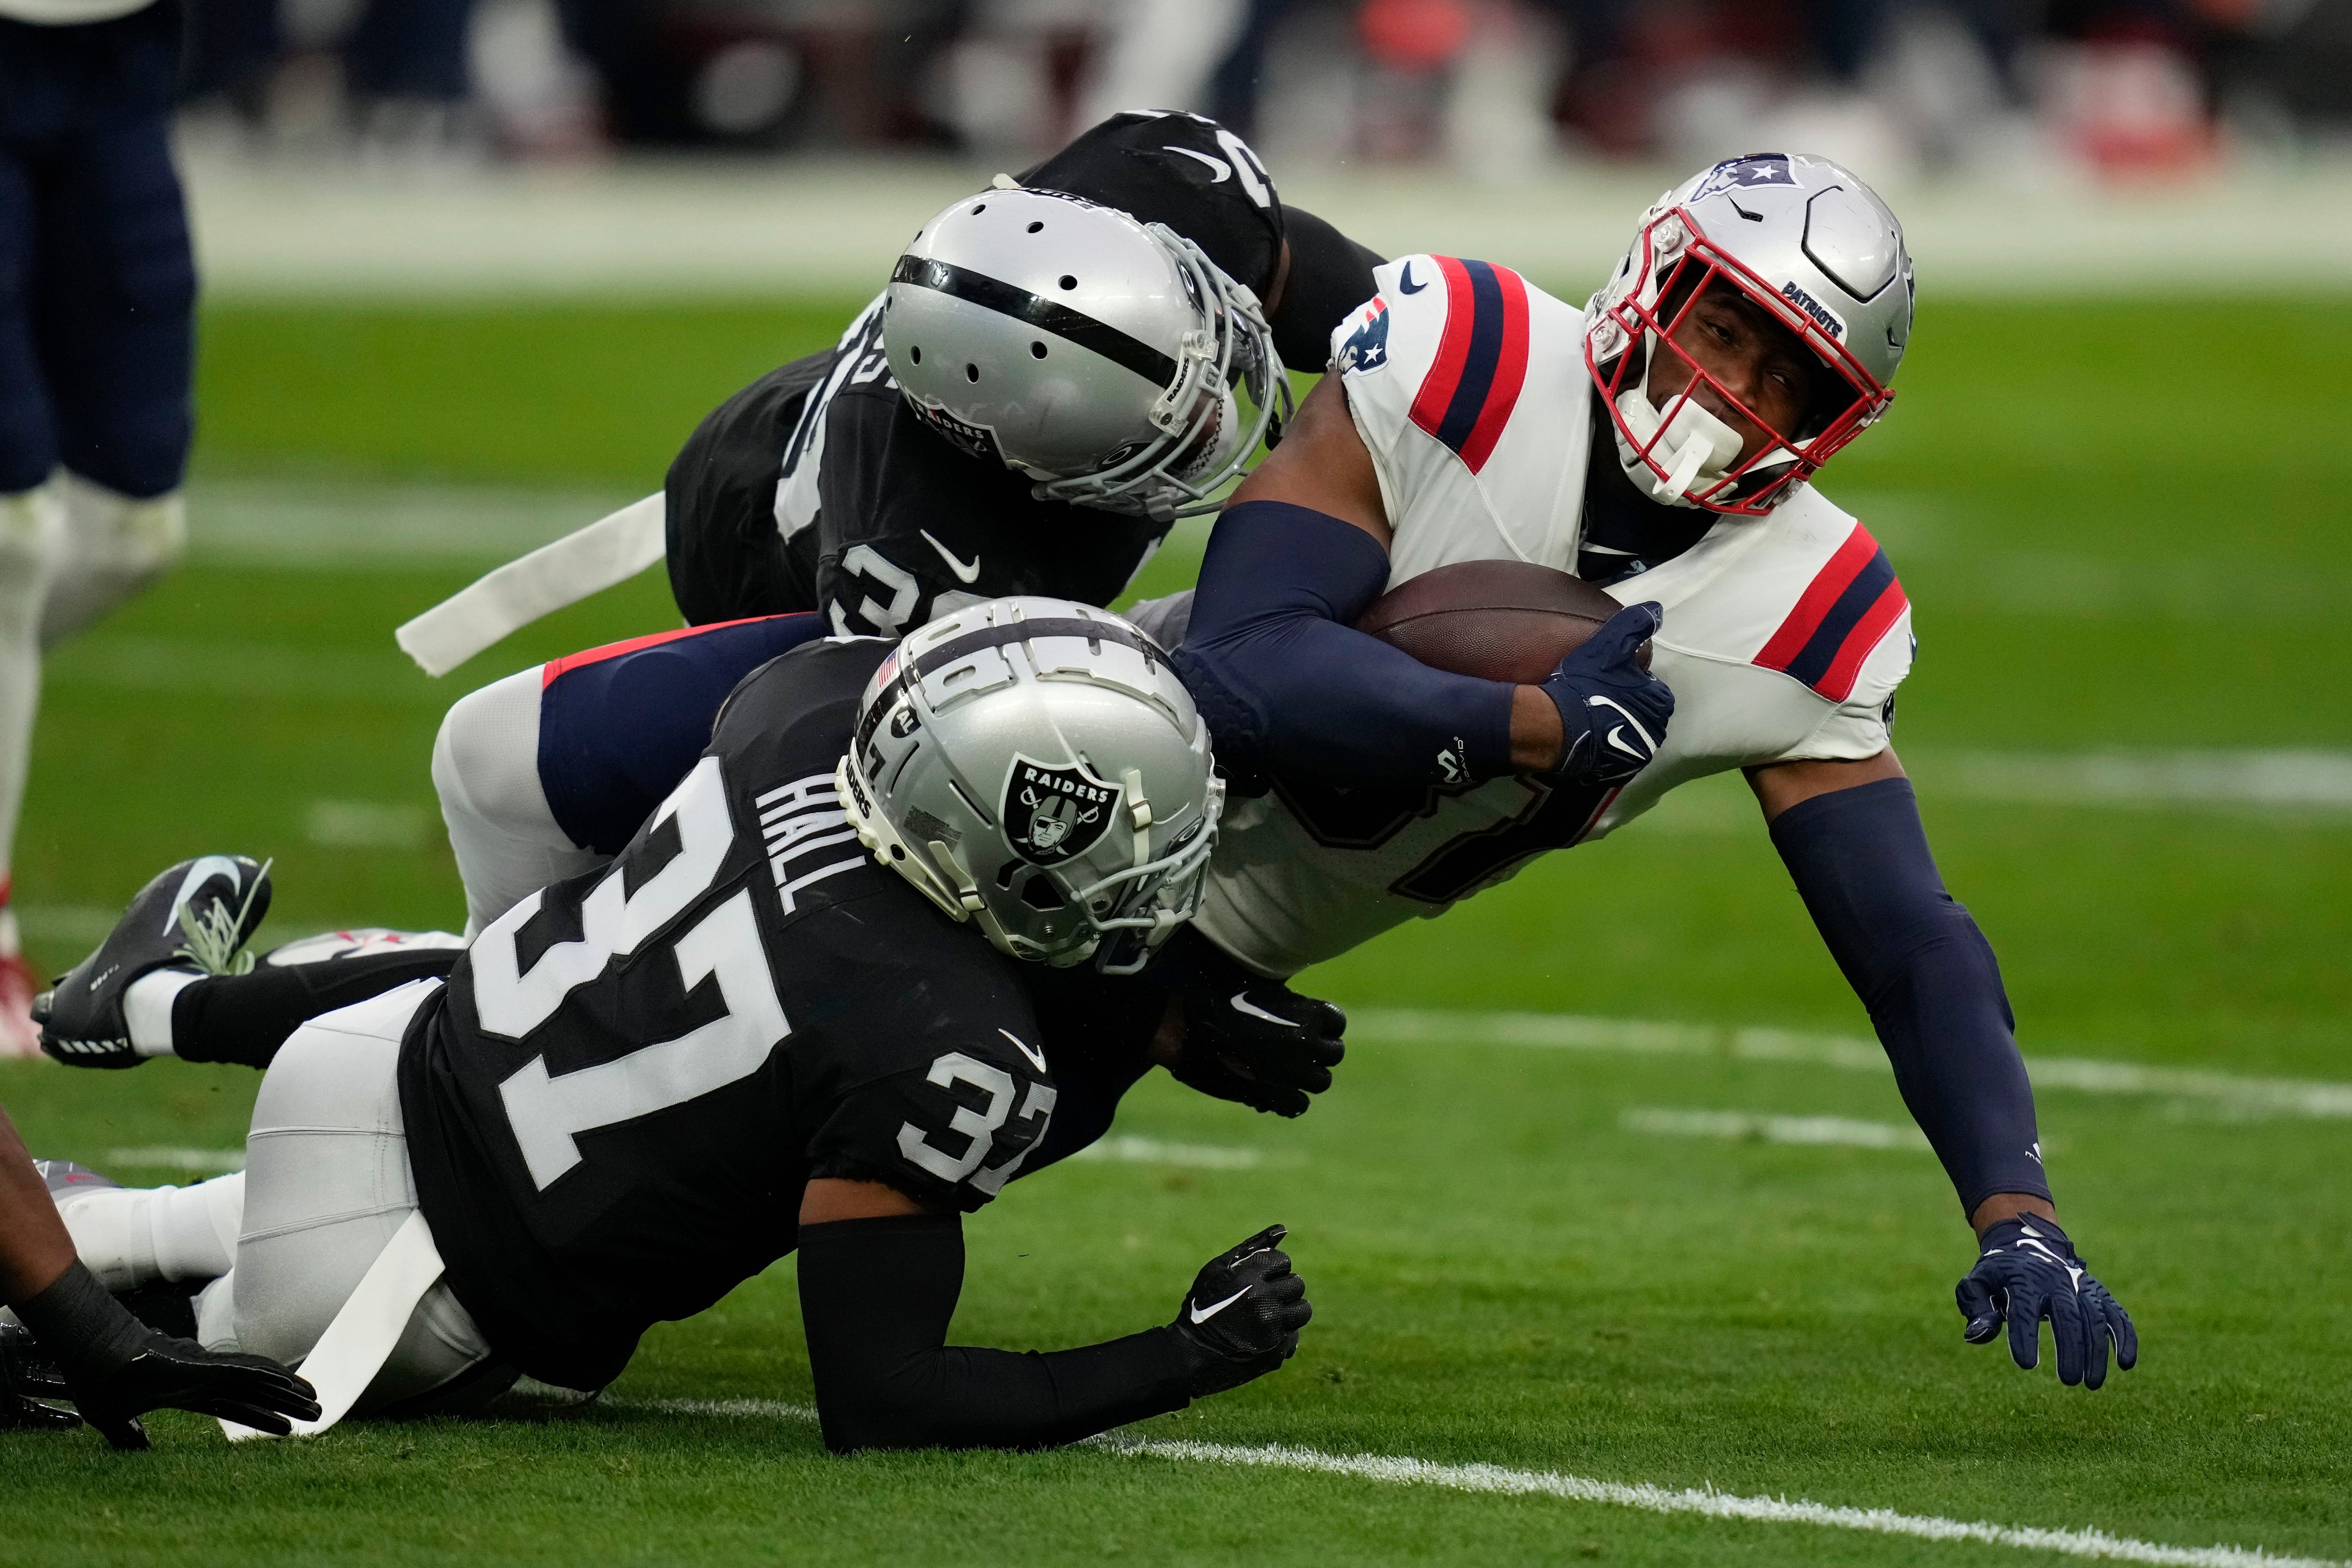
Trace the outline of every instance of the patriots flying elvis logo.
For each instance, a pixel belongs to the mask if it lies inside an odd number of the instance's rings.
[[[1728,189],[1766,185],[1796,186],[1796,182],[1786,153],[1749,154],[1717,164],[1689,198],[1692,203]]]
[[[1379,369],[1386,363],[1390,317],[1384,298],[1375,297],[1364,309],[1364,314],[1355,330],[1343,343],[1335,360],[1334,368],[1340,372]]]

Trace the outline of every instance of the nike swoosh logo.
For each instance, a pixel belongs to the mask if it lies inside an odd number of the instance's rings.
[[[242,870],[232,858],[219,856],[206,856],[198,858],[190,868],[166,912],[163,929],[163,934],[170,935],[179,932],[178,915],[200,885],[212,876],[225,874],[229,878],[233,890],[242,890]]]
[[[1429,286],[1425,283],[1416,284],[1412,280],[1411,260],[1404,263],[1402,270],[1399,288],[1402,293],[1409,295],[1423,291]]]
[[[1006,1030],[1000,1028],[998,1032],[1013,1044],[1041,1075],[1048,1072],[1047,1063],[1042,1052],[1032,1048],[1023,1041]]]
[[[981,567],[981,557],[977,552],[968,566],[960,560],[927,531],[921,531],[921,535],[945,562],[960,582],[969,585],[976,582]]]
[[[1283,1018],[1247,1001],[1245,992],[1237,992],[1230,1000],[1230,1005],[1235,1011],[1284,1026],[1295,1028],[1300,1026],[1290,1020]]]
[[[1212,184],[1222,183],[1232,177],[1232,168],[1224,161],[1194,150],[1169,144],[1162,149],[1200,162],[1213,171]]]
[[[1607,742],[1630,754],[1645,761],[1655,754],[1657,741],[1628,710],[1610,699],[1598,695],[1587,697],[1587,705],[1591,708],[1609,708],[1618,712],[1625,722],[1612,729]],[[1649,748],[1649,752],[1635,752],[1616,739],[1629,726]]]
[[[1205,1309],[1195,1303],[1188,1304],[1188,1312],[1192,1322],[1196,1325],[1203,1322],[1215,1316],[1247,1294],[1250,1287],[1244,1286],[1240,1291]]]

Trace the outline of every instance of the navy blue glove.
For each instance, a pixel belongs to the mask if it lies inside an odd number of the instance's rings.
[[[1670,688],[1637,663],[1637,652],[1663,624],[1662,605],[1651,601],[1622,609],[1561,662],[1541,686],[1560,711],[1564,742],[1563,755],[1546,778],[1574,787],[1602,787],[1622,784],[1640,771],[1663,744],[1675,700]]]
[[[2118,1369],[2128,1371],[2137,1363],[2137,1335],[2129,1316],[2089,1272],[2069,1240],[2053,1221],[2035,1215],[2019,1215],[1995,1223],[1980,1238],[1981,1254],[1974,1268],[1956,1287],[1957,1304],[1968,1320],[1964,1334],[1970,1344],[1992,1341],[2006,1319],[2011,1356],[2019,1367],[2031,1371],[2039,1363],[2039,1322],[2051,1321],[2061,1384],[2097,1389],[2105,1380],[2110,1340]]]

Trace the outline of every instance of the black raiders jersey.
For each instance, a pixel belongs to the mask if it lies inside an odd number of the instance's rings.
[[[957,926],[860,847],[835,795],[834,778],[865,683],[895,645],[873,640],[814,642],[773,659],[740,686],[721,711],[709,749],[613,865],[528,899],[482,932],[411,1028],[400,1058],[401,1097],[417,1193],[456,1292],[503,1361],[563,1387],[597,1388],[617,1374],[651,1323],[693,1315],[793,1247],[803,1187],[814,1176],[881,1181],[936,1208],[976,1209],[1020,1170],[1049,1127],[1057,1092],[1016,967],[971,928]]]
[[[668,570],[677,604],[690,625],[816,609],[836,633],[896,636],[961,606],[1003,595],[1041,594],[1101,605],[1116,598],[1165,534],[1168,524],[1034,497],[1034,482],[990,456],[961,452],[908,407],[886,363],[877,300],[829,351],[782,365],[740,393],[702,422],[670,469],[666,485]],[[1284,304],[1273,325],[1287,363],[1320,370],[1331,325],[1372,293],[1375,256],[1305,213],[1286,212],[1262,163],[1241,139],[1216,122],[1184,113],[1124,113],[1104,121],[1019,177],[1024,185],[1068,193],[1169,226],[1192,239],[1224,270],[1265,300],[1280,286]],[[1281,263],[1286,238],[1293,254],[1286,276]]]
[[[671,468],[666,485],[668,570],[680,611],[694,625],[817,609],[836,635],[896,637],[961,606],[1008,595],[1045,595],[1103,605],[1117,596],[1165,534],[1170,523],[1034,497],[1034,480],[991,458],[967,454],[918,417],[887,369],[877,300],[830,353],[796,361],[753,383],[703,422]]]

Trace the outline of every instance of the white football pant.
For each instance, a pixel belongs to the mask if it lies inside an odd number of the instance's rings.
[[[574,845],[553,817],[537,771],[542,673],[535,666],[474,691],[453,705],[436,736],[431,770],[467,901],[469,939],[532,892],[607,864],[609,858]]]
[[[216,1276],[195,1301],[199,1340],[208,1350],[256,1352],[300,1369],[417,1206],[395,1079],[400,1043],[411,1016],[441,983],[423,980],[310,1021],[290,1037],[267,1073],[254,1110],[246,1172],[186,1188],[89,1190],[71,1195],[59,1208],[81,1258],[110,1289],[124,1289],[156,1279]],[[489,1347],[444,1280],[426,1289],[378,1367],[362,1370],[365,1391],[351,1408],[359,1415],[428,1393],[490,1358]]]

